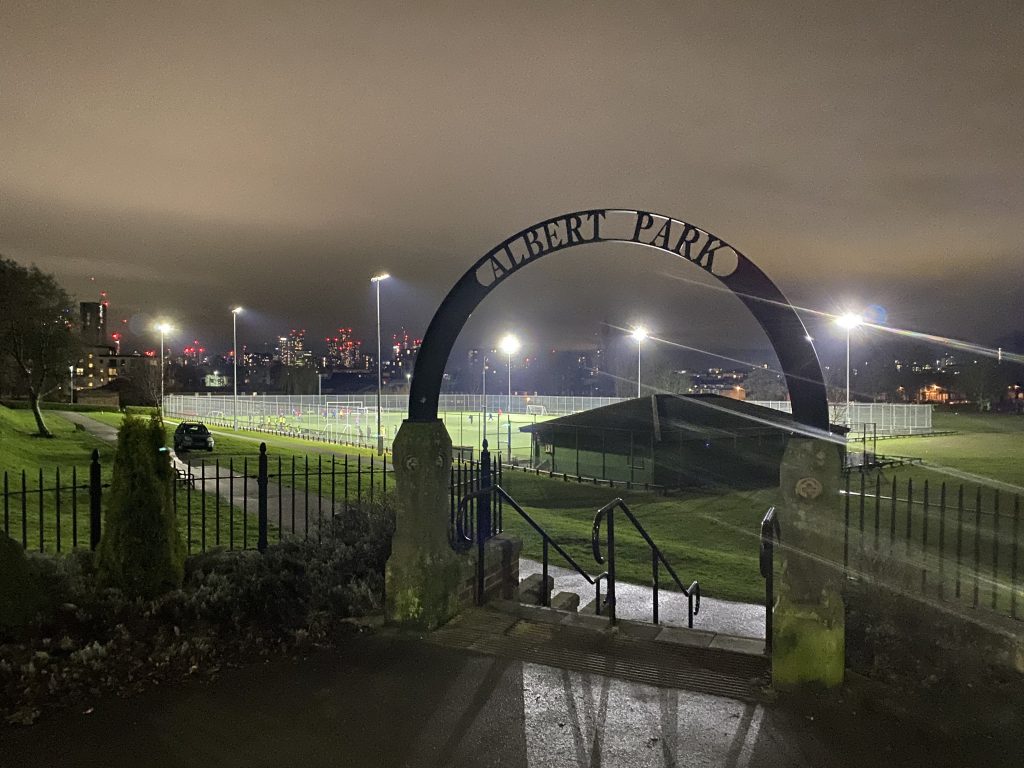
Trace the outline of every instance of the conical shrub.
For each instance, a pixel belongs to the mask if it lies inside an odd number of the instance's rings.
[[[128,595],[151,597],[180,586],[182,582],[185,548],[177,528],[173,494],[174,472],[169,454],[164,447],[164,431],[162,421],[156,415],[148,421],[126,416],[119,431],[111,484],[98,553],[97,570],[101,583],[120,588]]]

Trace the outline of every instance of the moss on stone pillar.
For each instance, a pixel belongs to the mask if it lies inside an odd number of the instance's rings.
[[[396,482],[396,529],[386,570],[385,614],[390,622],[432,630],[446,622],[459,611],[459,594],[466,575],[466,566],[449,545],[450,496],[449,492],[452,444],[443,422],[437,420],[432,422],[403,422],[394,441],[393,460]]]
[[[794,436],[789,440],[781,470],[781,507],[779,514],[782,538],[779,598],[774,610],[773,657],[773,684],[781,689],[810,683],[832,688],[842,683],[845,664],[845,634],[844,609],[841,593],[843,530],[840,509],[841,452],[839,446],[826,440]]]

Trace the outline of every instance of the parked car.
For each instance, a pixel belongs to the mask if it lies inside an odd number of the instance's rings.
[[[175,451],[202,450],[213,451],[215,443],[212,435],[204,424],[197,422],[181,422],[176,428],[173,439]]]

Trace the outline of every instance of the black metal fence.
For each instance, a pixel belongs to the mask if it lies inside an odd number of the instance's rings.
[[[502,458],[500,453],[490,454],[485,443],[478,460],[457,458],[452,462],[450,481],[450,530],[453,536],[457,526],[456,518],[460,501],[464,498],[483,488],[502,484],[503,474]],[[503,531],[504,498],[498,496],[494,501],[490,516],[485,516],[489,521],[489,532],[486,532],[484,538],[496,535]],[[470,514],[467,518],[465,534],[476,540],[476,520],[482,519],[479,513],[480,499],[474,497],[470,502]]]
[[[931,598],[961,602],[976,608],[983,607],[1016,619],[1022,618],[1024,597],[1020,576],[1021,526],[1021,496],[992,488],[951,483],[893,479],[884,482],[879,474],[872,479],[861,473],[858,480],[847,476],[844,492],[844,567],[848,575],[880,578]]]
[[[288,536],[319,536],[326,521],[352,506],[382,500],[393,484],[392,467],[380,458],[342,455],[268,456],[264,443],[256,457],[176,460],[173,496],[180,529],[191,554],[213,547],[265,549],[266,542]],[[2,491],[3,531],[31,551],[58,553],[85,547],[95,549],[100,539],[104,490],[110,486],[96,450],[88,466],[4,473]]]

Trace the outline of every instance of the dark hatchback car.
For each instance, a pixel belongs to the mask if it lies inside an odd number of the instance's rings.
[[[175,451],[201,450],[214,451],[214,438],[204,424],[196,422],[181,422],[176,429],[173,438]]]

